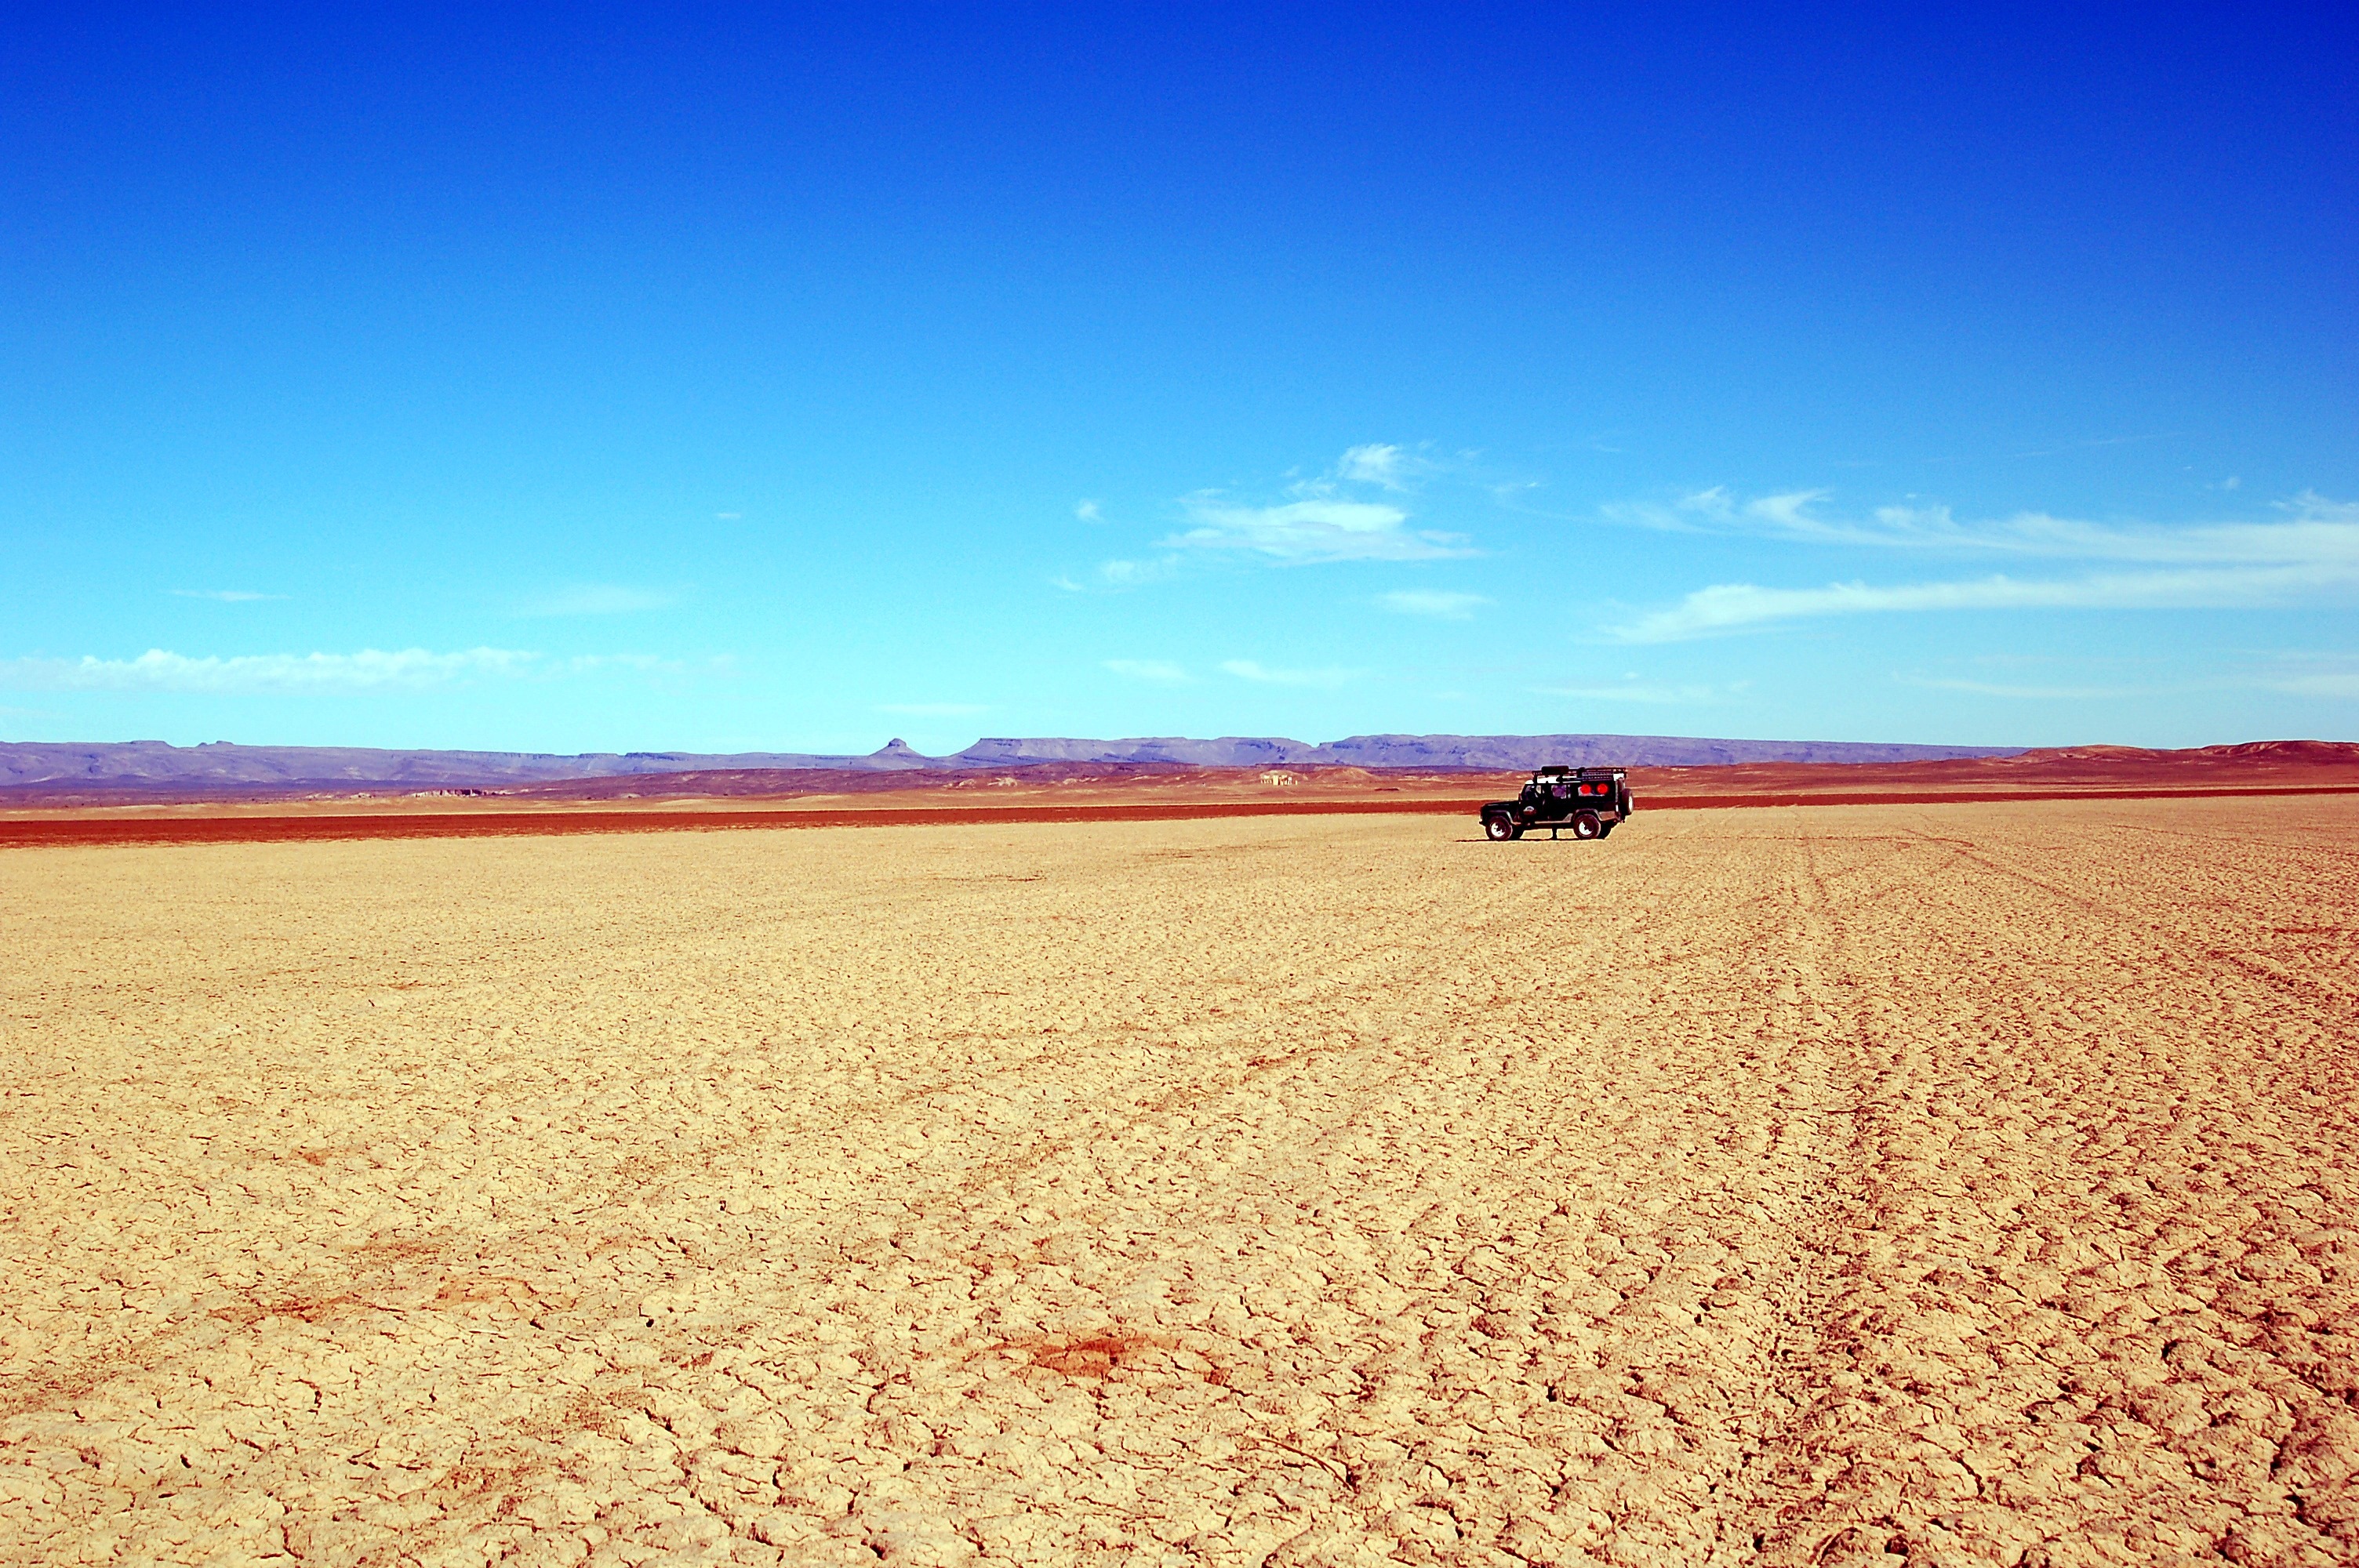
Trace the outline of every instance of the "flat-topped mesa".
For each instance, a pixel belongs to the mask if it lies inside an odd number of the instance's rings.
[[[1313,744],[1288,738],[1225,737],[1209,740],[1161,737],[1102,740],[986,738],[948,760],[964,765],[1009,765],[1046,762],[1158,762],[1217,767],[1352,766],[1377,769],[1458,769],[1482,771],[1525,771],[1549,762],[1680,766],[1753,762],[1893,762],[2011,755],[2021,748],[1941,746],[1866,742],[1763,741],[1607,735],[1485,736],[1375,734]]]
[[[332,747],[251,746],[217,742],[185,748],[151,741],[107,743],[0,742],[0,794],[70,789],[121,792],[152,799],[162,793],[225,796],[321,790],[340,793],[506,785],[723,770],[830,769],[854,772],[953,771],[1051,763],[1204,768],[1349,767],[1430,771],[1524,771],[1546,763],[1682,766],[1762,762],[1888,762],[2009,756],[2019,749],[1589,735],[1484,736],[1379,734],[1314,744],[1286,737],[986,738],[956,753],[929,756],[897,736],[875,752],[853,755],[768,752],[713,754],[670,751],[567,754]]]
[[[1039,762],[1155,762],[1212,767],[1248,767],[1318,761],[1319,747],[1290,739],[1224,737],[1206,740],[1175,737],[1154,737],[1111,740],[1052,738],[984,738],[948,761],[966,765],[1016,765]]]

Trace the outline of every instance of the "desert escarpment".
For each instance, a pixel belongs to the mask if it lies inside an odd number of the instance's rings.
[[[1137,772],[1288,766],[1468,771],[1529,769],[1550,762],[1704,765],[1746,762],[1885,762],[2011,754],[2008,749],[1852,742],[1726,740],[1582,734],[1538,736],[1378,735],[1313,744],[1284,738],[984,739],[953,754],[925,756],[897,738],[867,754],[633,752],[563,754],[342,747],[243,746],[223,741],[184,748],[153,741],[93,743],[0,741],[0,804],[69,800],[250,798],[320,792],[527,788],[599,781],[615,788],[643,775],[706,775],[703,786],[734,794],[807,786],[813,775],[832,775],[833,787],[873,787],[883,776],[1018,768],[1046,778],[1078,768]]]

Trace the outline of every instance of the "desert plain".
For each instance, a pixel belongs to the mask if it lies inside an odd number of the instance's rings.
[[[2359,796],[1644,812],[1607,842],[1484,844],[1470,819],[1406,815],[0,849],[0,1559],[11,1563],[2333,1563],[2358,1561]]]

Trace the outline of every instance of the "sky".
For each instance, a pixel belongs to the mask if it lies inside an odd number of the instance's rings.
[[[2345,9],[1990,7],[1943,15],[1715,7],[98,7],[51,5],[0,16],[0,739],[590,750],[952,751],[981,736],[1605,732],[2017,745],[2359,737],[2359,14]]]

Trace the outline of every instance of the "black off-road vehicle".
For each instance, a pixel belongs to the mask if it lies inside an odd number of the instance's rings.
[[[1579,839],[1603,838],[1631,814],[1633,806],[1624,768],[1547,766],[1537,771],[1517,799],[1490,803],[1482,807],[1481,819],[1486,837],[1496,842],[1520,838],[1527,829],[1547,828],[1552,839],[1567,830]]]

